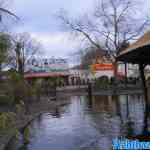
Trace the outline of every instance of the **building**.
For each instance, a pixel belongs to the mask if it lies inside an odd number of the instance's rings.
[[[50,78],[60,78],[64,79],[65,83],[67,84],[70,73],[69,75],[69,68],[68,61],[66,59],[60,58],[53,58],[55,57],[49,58],[40,58],[36,57],[38,58],[33,58],[28,61],[26,65],[25,72],[25,78],[30,81],[36,80],[39,79],[44,79],[46,80]]]
[[[69,67],[67,59],[60,58],[56,58],[52,57],[53,58],[33,58],[29,60],[28,61],[26,65],[26,72],[65,72],[69,70]]]

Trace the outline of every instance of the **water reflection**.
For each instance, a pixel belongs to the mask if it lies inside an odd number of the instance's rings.
[[[98,150],[100,149],[107,150],[111,149],[111,144],[113,138],[122,136],[127,137],[138,135],[143,133],[144,117],[144,109],[143,96],[139,95],[121,95],[119,96],[95,96],[91,97],[81,96],[74,96],[70,97],[70,102],[65,105],[61,107],[57,107],[53,113],[47,113],[43,114],[33,122],[30,126],[30,133],[31,131],[30,139],[30,143],[19,148],[12,149],[12,146],[7,149],[9,150],[50,150],[48,149],[57,150]]]
[[[20,147],[19,150],[28,150],[28,146],[26,145],[24,145]]]

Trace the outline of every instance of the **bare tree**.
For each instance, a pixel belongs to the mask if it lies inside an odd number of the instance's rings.
[[[23,74],[25,70],[26,64],[27,64],[29,59],[31,59],[31,58],[39,53],[42,47],[40,43],[34,39],[32,38],[31,38],[30,34],[26,33],[20,33],[22,34],[18,34],[13,37],[12,36],[13,48],[14,46],[13,51],[13,55],[12,53],[14,65],[20,74]]]
[[[6,67],[10,62],[10,56],[9,58],[10,50],[12,45],[11,44],[11,40],[9,34],[2,32],[0,32],[0,81],[1,79],[1,73],[2,69]],[[0,0],[0,21],[2,24],[2,20],[3,16],[7,16],[8,15],[13,17],[18,20],[19,20],[19,17],[15,15],[15,14],[4,7],[4,4],[7,2],[3,0]]]
[[[103,56],[106,56],[106,51],[101,48],[101,49],[96,48],[98,47],[91,46],[93,47],[88,47],[82,50],[83,49],[78,50],[74,55],[78,56],[80,59],[81,65],[80,63],[80,68],[85,69],[89,68],[90,65],[94,63],[97,63],[101,60],[103,62],[105,61],[106,63],[106,57]],[[107,61],[108,63],[108,60]]]
[[[9,61],[9,52],[11,48],[11,40],[9,35],[5,33],[0,33],[0,73],[2,69],[5,68]]]
[[[12,45],[10,35],[8,33],[4,32],[0,32],[0,71],[8,65],[10,58],[9,53],[10,55],[10,50]],[[14,14],[13,12],[9,11],[6,7],[7,4],[8,6],[7,1],[9,4],[9,0],[0,0],[0,22],[2,22],[2,19],[3,17],[8,15],[9,17],[11,16],[16,19],[19,20],[19,17]]]
[[[110,56],[111,57],[109,57],[116,67],[114,72],[116,76],[117,70],[117,64],[115,61],[117,54],[122,48],[123,46],[128,44],[130,41],[134,40],[142,34],[146,29],[149,24],[149,19],[146,15],[142,15],[140,10],[138,9],[136,3],[139,1],[123,0],[99,0],[96,4],[94,11],[89,14],[86,14],[82,16],[78,16],[78,18],[69,17],[67,12],[63,10],[62,9],[58,15],[58,17],[61,19],[63,26],[72,31],[78,35],[83,37],[92,45],[101,50],[102,48],[106,50],[107,52],[106,54]]]

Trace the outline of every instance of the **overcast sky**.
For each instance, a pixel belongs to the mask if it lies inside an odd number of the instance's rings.
[[[13,31],[18,32],[28,32],[34,37],[39,40],[43,44],[45,53],[47,56],[51,56],[66,57],[78,48],[78,43],[76,40],[72,40],[69,33],[66,32],[68,31],[63,31],[60,25],[60,20],[56,19],[55,13],[59,11],[58,10],[62,8],[66,9],[66,10],[73,15],[77,15],[79,13],[88,11],[88,9],[90,9],[93,4],[93,0],[86,0],[86,4],[85,5],[85,0],[13,0],[13,2],[11,5],[11,10],[20,17],[21,17],[21,22],[13,26]]]
[[[46,55],[49,56],[66,57],[72,52],[77,50],[78,46],[78,41],[73,40],[69,38],[71,36],[67,32],[62,30],[60,26],[60,21],[56,19],[54,15],[59,9],[63,8],[67,10],[70,13],[75,16],[79,13],[83,13],[90,10],[94,4],[92,3],[96,0],[13,0],[13,1],[9,7],[14,13],[18,15],[21,19],[20,23],[15,24],[13,27],[13,31],[18,32],[28,32],[42,43],[44,47],[43,49]],[[149,0],[145,0],[145,5],[142,9],[150,8]]]

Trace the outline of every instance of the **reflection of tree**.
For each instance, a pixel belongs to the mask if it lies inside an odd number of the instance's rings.
[[[88,108],[92,109],[93,105],[93,101],[92,96],[89,96],[87,97],[88,103],[87,102]]]
[[[139,95],[136,96],[135,96],[131,98],[132,102],[135,102],[132,104],[134,107],[134,112],[130,112],[130,110],[128,110],[129,112],[128,111],[129,115],[128,113],[128,119],[132,119],[132,123],[134,122],[136,126],[136,123],[141,123],[136,121],[138,120],[136,119],[141,119],[143,120],[142,129],[142,133],[136,137],[138,138],[144,135],[148,135],[150,134],[148,130],[149,113],[149,112],[145,110],[145,104],[143,100],[145,98]],[[143,113],[143,116],[141,118],[137,118],[137,112]],[[140,105],[140,108],[136,106],[138,105],[136,104]],[[132,116],[134,117],[130,118],[132,114]],[[128,121],[131,122],[131,120]],[[130,104],[129,104],[128,105],[132,105]],[[126,106],[128,107],[130,106]],[[128,98],[127,99],[128,101]]]
[[[60,118],[61,116],[61,115],[60,111],[58,107],[57,106],[54,112],[53,111],[53,116],[57,117],[55,118]]]
[[[126,131],[126,136],[129,137],[133,135],[134,133],[134,126],[133,128],[134,123],[132,122],[130,118],[129,117],[125,125]]]
[[[141,134],[137,135],[134,134],[133,126],[133,122],[128,122],[127,127],[127,136],[126,134],[127,138],[132,139],[137,139],[141,141],[149,141],[150,139],[150,132],[148,130],[148,118],[147,113],[144,117],[144,121],[143,130]]]
[[[115,102],[116,104],[116,99],[114,100],[112,96],[93,96],[93,101],[92,99],[93,103],[93,110],[96,111],[106,112],[110,114],[114,114],[116,112],[115,107],[116,109],[115,105],[116,106]]]
[[[38,128],[39,130],[42,124],[43,116],[43,114],[40,114],[35,121],[34,120],[36,127],[35,125],[35,129]],[[34,125],[33,127],[34,123],[33,123],[30,125],[34,130]]]
[[[120,120],[118,120],[114,114],[114,105],[116,101],[116,98],[114,102],[112,96],[95,96],[93,97],[92,106],[92,113],[89,114],[92,121],[91,124],[99,133],[100,137],[102,135],[110,136],[109,137],[116,133],[116,126],[118,126],[118,122],[120,122]],[[119,133],[118,130],[117,133]]]
[[[107,137],[107,140],[110,142],[112,142],[112,138],[117,136],[121,136],[120,129],[120,122],[115,116],[111,115],[107,112],[102,112],[100,113],[93,113],[89,114],[90,116],[91,122],[91,126],[96,130],[97,134],[97,139],[103,139],[103,137]]]
[[[129,116],[129,103],[128,94],[126,97],[126,107],[127,115],[127,119]]]
[[[28,148],[27,144],[22,146],[18,149],[21,150],[28,150]]]
[[[147,111],[146,112],[143,105],[143,97],[142,100],[140,95],[135,96],[135,95],[131,97],[127,96],[126,99],[126,103],[127,107],[126,105],[127,113],[127,120],[124,127],[125,127],[126,134],[125,132],[125,134],[127,138],[132,139],[146,140],[149,140],[150,138],[149,139],[150,132],[148,131],[148,127],[149,115]],[[136,127],[138,122],[138,126],[140,122],[137,121],[137,119],[143,119],[142,130],[142,132],[140,134],[136,135],[137,132]],[[144,112],[144,118],[137,118],[137,112],[139,112],[140,110],[140,113]],[[134,105],[133,106],[129,108],[131,108],[134,106],[134,113],[132,109],[128,109],[130,105]],[[140,105],[140,108],[136,106],[139,106]],[[143,106],[142,109],[141,106],[142,106]],[[133,102],[135,103],[130,103]]]
[[[150,112],[146,111],[144,113],[144,120],[143,124],[144,122],[143,127],[143,134],[147,134],[150,133],[148,130],[148,123],[149,113]]]
[[[116,113],[120,118],[120,119],[123,124],[123,121],[121,113],[121,109],[119,97],[117,95],[113,95],[113,98],[115,102],[116,106]]]

